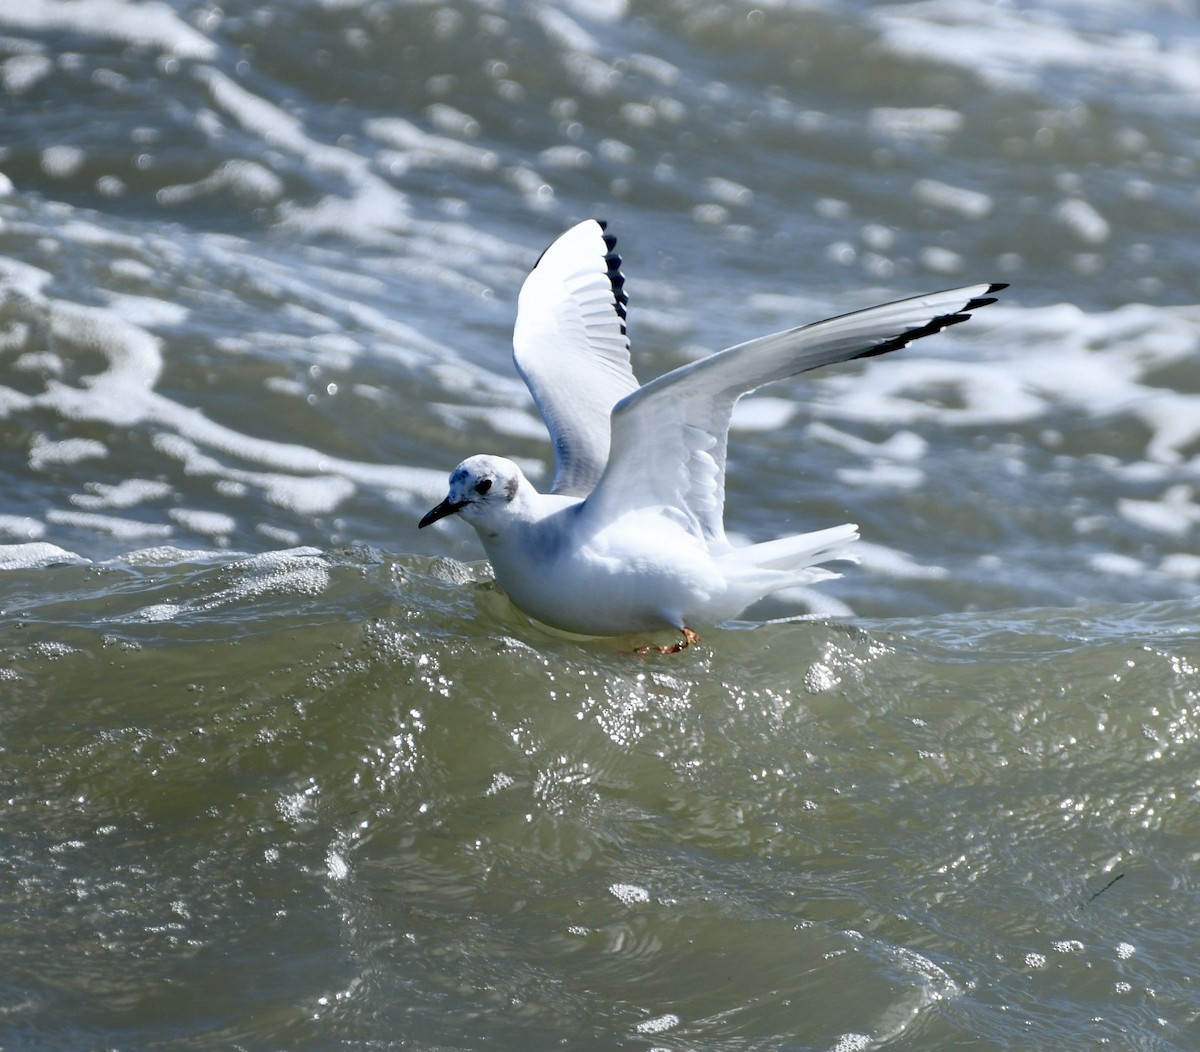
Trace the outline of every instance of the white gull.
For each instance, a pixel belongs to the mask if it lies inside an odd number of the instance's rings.
[[[853,523],[737,548],[726,539],[723,517],[727,437],[733,405],[741,396],[767,383],[837,362],[883,354],[960,322],[990,302],[1003,284],[981,284],[910,298],[754,339],[683,366],[639,387],[631,368],[620,262],[604,223],[590,219],[566,231],[546,250],[521,287],[513,341],[515,366],[535,398],[553,440],[556,468],[550,493],[539,493],[513,461],[495,455],[472,455],[450,473],[448,496],[420,520],[420,528],[456,513],[475,527],[498,581],[516,606],[544,624],[582,635],[617,635],[671,627],[682,633],[682,641],[655,649],[673,653],[699,640],[693,626],[731,619],[762,596],[833,575],[817,566],[838,556],[859,535]]]

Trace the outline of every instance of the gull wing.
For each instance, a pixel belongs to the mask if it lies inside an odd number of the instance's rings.
[[[615,241],[599,220],[588,220],[566,231],[546,249],[520,291],[513,341],[515,366],[529,389],[545,421],[553,443],[556,468],[551,492],[586,497],[601,476],[609,455],[611,413],[615,403],[638,388],[631,366],[625,323],[625,297],[619,257],[614,251]]]
[[[630,510],[649,507],[676,508],[692,532],[718,548],[726,545],[723,516],[727,434],[733,405],[743,395],[767,383],[833,363],[888,353],[969,318],[971,312],[995,301],[992,294],[1007,286],[1000,284],[980,284],[902,300],[751,340],[671,371],[631,393],[616,405],[612,414],[612,446],[605,472],[585,503],[584,515],[593,528],[600,528]]]

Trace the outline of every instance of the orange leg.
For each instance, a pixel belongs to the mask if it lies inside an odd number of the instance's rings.
[[[657,646],[647,645],[635,648],[634,654],[645,655],[653,651],[665,654],[678,653],[687,647],[700,641],[698,634],[685,625],[681,630],[683,635],[683,640],[670,645],[661,645]]]

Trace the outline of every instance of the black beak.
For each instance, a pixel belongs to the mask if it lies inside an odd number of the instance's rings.
[[[423,528],[441,519],[457,512],[467,503],[466,501],[452,502],[448,497],[424,515],[418,523],[418,528]]]

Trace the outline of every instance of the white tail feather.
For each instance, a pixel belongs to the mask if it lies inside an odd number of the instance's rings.
[[[857,525],[844,524],[839,526],[809,533],[789,536],[732,550],[721,556],[720,561],[767,570],[794,571],[836,558],[853,558],[844,549],[859,537]]]

